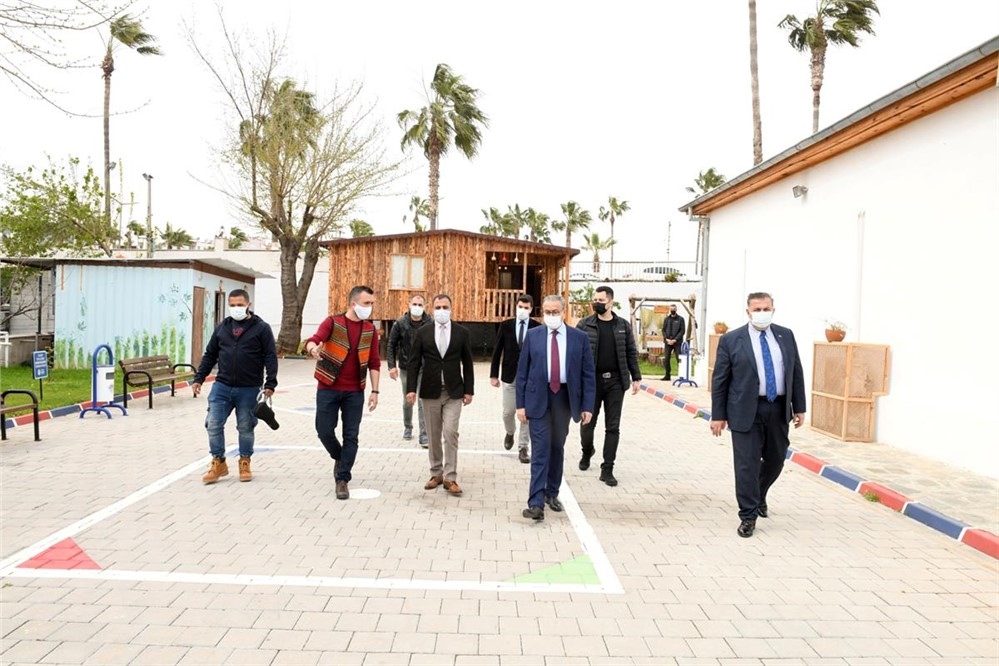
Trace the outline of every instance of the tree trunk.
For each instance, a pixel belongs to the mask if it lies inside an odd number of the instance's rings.
[[[298,347],[301,331],[304,302],[300,297],[300,293],[296,279],[297,273],[297,263],[300,244],[295,240],[282,235],[279,239],[280,247],[280,259],[281,271],[280,280],[282,299],[282,312],[279,337],[276,344],[279,353],[295,353]]]
[[[428,150],[429,170],[429,206],[428,215],[431,231],[438,229],[437,223],[439,199],[440,155],[440,145],[436,135],[436,127],[432,122],[431,126]]]
[[[762,163],[762,131],[759,88],[757,45],[756,0],[749,0],[750,56],[752,103],[753,125],[753,152],[754,166]]]
[[[613,242],[614,238],[614,232],[615,216],[612,210],[609,217],[610,227],[610,240]],[[611,270],[613,273],[614,267],[614,244],[612,243],[610,246],[610,256]]]
[[[812,102],[813,108],[813,134],[817,133],[819,128],[820,93],[823,82],[824,72],[824,66],[826,47],[826,43],[822,43],[815,46],[811,54],[811,70],[812,78],[811,85],[813,93],[813,98]]]
[[[103,130],[104,168],[104,223],[110,226],[111,213],[110,176],[111,172],[110,151],[110,135],[109,128],[110,106],[111,76],[114,70],[114,63],[110,43],[102,64],[104,84]]]
[[[571,249],[571,226],[568,221],[566,224],[566,247]]]

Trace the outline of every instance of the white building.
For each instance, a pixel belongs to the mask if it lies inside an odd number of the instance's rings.
[[[813,341],[824,341],[825,319],[840,319],[848,325],[846,341],[889,344],[892,350],[888,394],[878,399],[874,435],[877,440],[999,478],[999,360],[983,341],[996,330],[999,205],[999,36],[888,95],[681,208],[707,228],[704,257],[706,295],[702,322],[724,320],[731,326],[744,324],[747,293],[768,290],[775,298],[776,322],[793,328],[805,366],[806,385],[811,388]]]

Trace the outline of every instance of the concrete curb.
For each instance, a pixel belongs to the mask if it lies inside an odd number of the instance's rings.
[[[49,419],[78,413],[93,405],[92,400],[65,406],[57,407],[47,410],[39,410],[39,423]],[[5,427],[11,429],[21,426],[33,424],[33,415],[30,413],[7,419]],[[128,393],[129,400],[146,397],[150,392],[146,389]],[[155,394],[171,390],[169,384],[152,388]],[[183,381],[174,385],[177,390],[191,386],[191,382]],[[124,395],[115,395],[113,402],[120,404],[124,399]],[[206,378],[205,384],[215,381],[215,376]]]
[[[977,529],[937,511],[881,484],[865,480],[861,477],[803,452],[788,448],[787,459],[812,472],[867,498],[876,497],[878,503],[942,533],[995,559],[999,559],[999,536],[982,529]],[[642,382],[639,387],[644,393],[680,408],[698,418],[711,421],[710,410],[693,405],[687,401]]]

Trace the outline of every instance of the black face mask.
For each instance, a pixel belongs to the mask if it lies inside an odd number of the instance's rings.
[[[677,313],[675,311],[671,311],[669,316],[674,317],[675,317]]]
[[[594,311],[597,315],[603,315],[607,310],[607,305],[604,303],[592,303],[592,307]]]

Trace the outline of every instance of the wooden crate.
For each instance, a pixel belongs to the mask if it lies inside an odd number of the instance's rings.
[[[811,403],[811,425],[813,429],[841,440],[867,442],[873,441],[876,403],[876,397],[887,394],[890,347],[886,345],[859,343],[817,343],[814,348],[813,367],[813,385]]]

